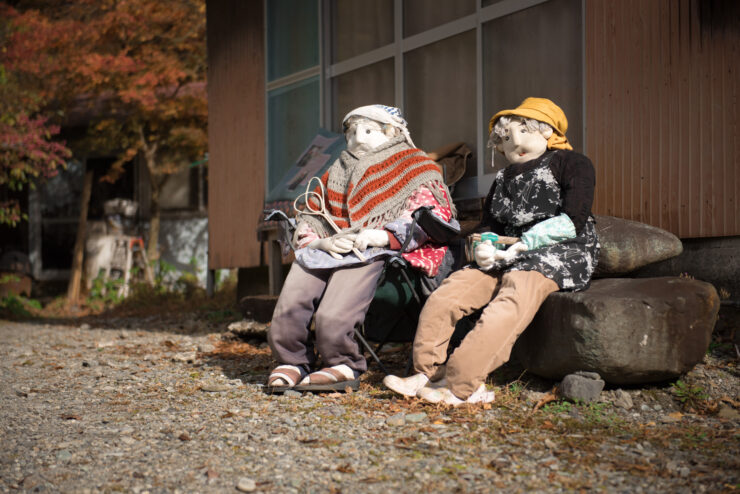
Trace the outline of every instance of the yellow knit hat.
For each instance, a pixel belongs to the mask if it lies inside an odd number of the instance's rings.
[[[500,117],[506,115],[511,115],[534,119],[548,124],[555,130],[547,142],[548,149],[558,149],[573,150],[565,135],[568,127],[567,119],[562,109],[549,99],[544,98],[528,97],[518,107],[512,110],[502,110],[495,114],[489,121],[489,135],[492,130],[496,120]]]

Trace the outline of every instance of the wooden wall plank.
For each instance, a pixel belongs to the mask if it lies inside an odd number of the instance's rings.
[[[740,191],[740,141],[737,137],[740,114],[738,109],[740,54],[740,32],[736,24],[738,5],[728,0],[625,0],[618,2],[607,0],[587,0],[586,13],[586,106],[587,152],[597,168],[597,189],[594,212],[642,221],[668,230],[683,238],[740,235],[740,216],[736,199]]]
[[[208,80],[209,114],[209,182],[208,187],[209,205],[209,268],[253,267],[260,264],[260,246],[256,238],[256,229],[263,209],[265,174],[265,115],[263,1],[207,0]]]

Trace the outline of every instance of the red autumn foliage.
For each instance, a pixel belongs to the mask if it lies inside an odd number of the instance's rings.
[[[168,177],[202,157],[207,148],[207,126],[205,19],[205,0],[77,0],[73,2],[58,2],[51,0],[19,0],[15,8],[1,7],[10,24],[3,47],[2,64],[28,86],[33,88],[46,109],[51,109],[65,120],[84,118],[88,125],[88,137],[78,145],[87,152],[121,150],[108,178],[115,179],[134,156],[140,155],[147,165],[152,183],[152,214],[149,250],[150,256],[156,258],[156,242],[159,226],[159,195]]]

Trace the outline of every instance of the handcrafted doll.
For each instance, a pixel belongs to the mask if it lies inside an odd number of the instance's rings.
[[[594,167],[588,158],[573,151],[566,137],[567,121],[563,111],[549,99],[527,97],[517,109],[500,111],[491,118],[489,125],[490,144],[505,156],[510,165],[498,172],[484,204],[480,230],[518,238],[517,242],[503,250],[489,240],[480,242],[474,247],[474,264],[452,274],[428,299],[422,311],[413,347],[414,374],[406,379],[388,375],[383,382],[391,390],[407,396],[417,395],[426,401],[453,405],[493,401],[494,393],[485,389],[485,380],[488,374],[508,360],[515,341],[530,322],[548,295],[559,290],[581,290],[587,286],[595,269],[599,247],[591,211],[595,182]],[[479,320],[447,360],[447,349],[457,321],[483,308]]]
[[[423,152],[413,145],[405,122],[398,109],[381,105],[369,105],[352,110],[342,121],[348,148],[321,178],[321,184],[314,189],[315,195],[307,194],[308,208],[298,215],[294,241],[296,257],[277,302],[268,336],[273,355],[280,365],[271,372],[267,382],[268,391],[277,392],[292,388],[302,391],[315,391],[357,389],[360,374],[366,370],[367,364],[354,337],[354,327],[363,321],[373,297],[386,257],[399,249],[408,235],[412,236],[403,255],[410,264],[429,277],[435,277],[447,247],[431,244],[422,229],[417,226],[411,231],[411,213],[420,206],[434,206],[434,213],[445,221],[452,221],[453,207],[438,166]],[[318,358],[308,329],[314,319],[315,345],[325,367],[310,373]],[[324,209],[326,216],[309,213]]]

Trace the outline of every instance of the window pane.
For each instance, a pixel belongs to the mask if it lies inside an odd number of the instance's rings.
[[[330,125],[334,132],[342,132],[341,121],[348,112],[357,107],[373,104],[381,104],[393,106],[395,101],[394,76],[394,64],[393,59],[388,59],[372,65],[344,74],[333,79],[332,84],[334,99],[334,111]]]
[[[476,156],[476,107],[475,56],[476,52],[475,31],[469,31],[410,52],[405,55],[405,94],[406,118],[409,123],[409,129],[415,144],[426,151],[432,151],[442,146],[458,141],[464,141]],[[466,171],[466,176],[475,175],[476,166],[474,158]]]
[[[319,81],[317,76],[300,82],[268,92],[268,165],[267,169],[268,181],[268,191],[277,185],[282,177],[309,144],[319,128]]]
[[[267,16],[267,26],[268,80],[271,81],[314,66],[319,65],[318,23],[318,3],[314,0],[271,0],[266,2]]]
[[[562,108],[569,122],[567,136],[575,150],[582,151],[582,85],[581,0],[554,0],[492,21],[483,25],[484,61],[484,120],[481,125],[487,135],[488,119],[499,110],[515,108],[528,96],[549,98]],[[485,173],[494,173],[488,164],[484,167]],[[490,153],[486,162],[490,164]]]
[[[338,62],[392,43],[394,38],[393,0],[333,0],[332,5],[332,43],[333,51],[332,62]]]
[[[407,37],[471,14],[474,14],[476,9],[475,4],[476,0],[406,0],[404,3],[404,36]]]

